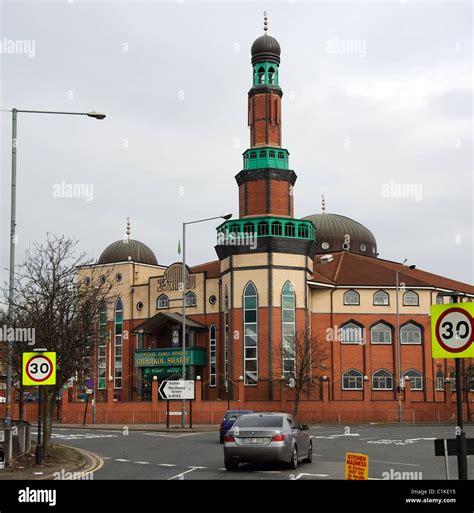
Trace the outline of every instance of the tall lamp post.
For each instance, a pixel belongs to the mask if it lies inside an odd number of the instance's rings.
[[[398,412],[399,414],[399,422],[401,422],[402,416],[402,401],[400,396],[402,387],[401,361],[401,351],[400,328],[399,303],[399,275],[404,273],[406,271],[396,271],[396,314],[397,336],[397,359],[398,379],[398,383],[397,388],[401,388],[400,389],[398,400],[399,408]],[[415,269],[416,265],[410,265],[407,269]]]
[[[185,340],[186,308],[185,298],[186,290],[186,226],[190,224],[195,224],[209,221],[219,219],[229,220],[233,214],[227,214],[225,215],[217,216],[209,218],[188,222],[183,222],[183,245],[182,252],[183,250],[182,265],[182,380],[186,380],[185,356],[186,344]],[[185,428],[185,399],[182,399],[181,426]]]
[[[9,298],[8,315],[10,316],[12,312],[13,297],[14,291],[14,275],[15,255],[16,233],[16,178],[17,156],[17,113],[75,115],[86,116],[100,120],[105,118],[107,114],[94,112],[73,112],[51,111],[27,110],[21,110],[14,108],[12,110],[12,149],[11,172],[11,214],[10,247],[9,272]],[[9,340],[7,344],[7,366],[6,389],[6,403],[4,423],[5,427],[11,427],[11,399],[12,377],[12,354],[13,348],[12,341]]]

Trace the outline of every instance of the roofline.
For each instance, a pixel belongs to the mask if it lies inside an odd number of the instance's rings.
[[[169,266],[165,266],[161,264],[155,264],[157,265],[144,263],[132,260],[125,260],[127,261],[122,261],[107,263],[97,263],[77,266],[78,269],[85,268],[99,267],[112,266],[122,264],[136,264],[153,268],[160,268],[165,269]]]
[[[392,285],[388,286],[384,285],[349,285],[345,284],[341,285],[337,285],[323,284],[324,283],[308,280],[306,284],[313,285],[317,285],[329,288],[352,289],[392,289],[396,291],[397,287]],[[415,286],[405,286],[404,289],[407,290],[411,290],[415,289],[422,290],[428,290],[448,292],[459,292],[465,297],[474,297],[474,293],[469,293],[454,289],[448,289],[439,287],[431,286]],[[402,287],[398,287],[400,291]]]

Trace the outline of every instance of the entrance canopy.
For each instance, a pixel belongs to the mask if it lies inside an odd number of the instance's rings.
[[[131,332],[136,333],[141,333],[150,334],[159,330],[166,324],[171,322],[182,325],[183,320],[183,316],[178,313],[159,312],[155,315],[134,328]],[[207,326],[186,317],[185,323],[186,327],[196,330],[207,330]]]

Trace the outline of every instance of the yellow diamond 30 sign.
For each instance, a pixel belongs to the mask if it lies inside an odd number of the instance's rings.
[[[27,386],[50,385],[56,385],[56,352],[27,352],[23,353],[22,378],[22,383]]]
[[[461,304],[431,305],[431,323],[432,345],[432,354],[433,358],[467,358],[474,357],[474,303],[459,303]]]

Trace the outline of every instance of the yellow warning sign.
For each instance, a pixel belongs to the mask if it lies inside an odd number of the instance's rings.
[[[474,303],[460,303],[462,304],[431,305],[431,312],[432,358],[470,358],[474,357]]]
[[[352,453],[346,452],[346,464],[345,466],[346,480],[368,480],[368,472],[369,464],[368,455],[361,454],[357,453]]]
[[[56,352],[23,352],[22,379],[22,383],[27,386],[50,385],[56,385]]]

